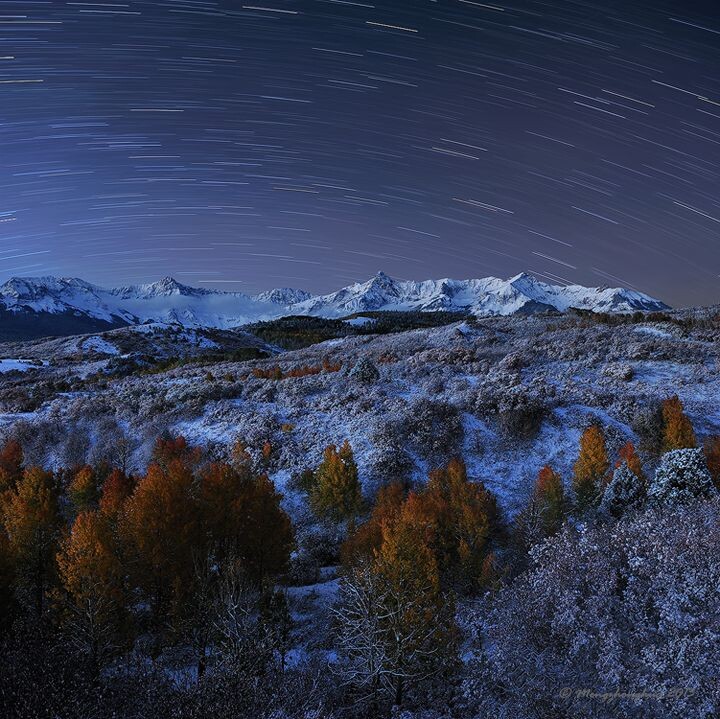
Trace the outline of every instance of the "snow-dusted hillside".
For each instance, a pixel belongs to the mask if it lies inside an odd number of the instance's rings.
[[[162,356],[207,355],[208,341],[225,347],[252,346],[241,333],[144,326],[117,330],[98,336],[0,346],[0,357],[50,359],[52,364],[0,375],[0,434],[19,434],[26,445],[28,462],[72,466],[113,450],[115,438],[126,435],[134,448],[134,464],[141,469],[156,437],[164,431],[184,434],[191,442],[214,445],[216,456],[226,456],[234,441],[241,437],[261,464],[265,441],[274,448],[270,463],[260,465],[284,493],[289,510],[302,512],[302,499],[288,479],[320,461],[325,445],[351,440],[367,495],[383,483],[400,477],[418,483],[455,453],[464,456],[472,477],[485,481],[509,511],[523,501],[540,468],[548,461],[567,478],[576,459],[580,432],[593,420],[603,424],[612,452],[630,438],[641,448],[652,438],[653,419],[659,400],[679,394],[700,438],[720,432],[720,361],[719,326],[714,320],[686,320],[674,312],[671,321],[629,321],[615,327],[574,317],[519,316],[486,318],[393,334],[337,338],[267,359],[242,362],[208,358],[154,373],[112,374],[118,360],[114,353],[158,353]],[[363,360],[377,368],[377,377],[364,380],[351,370]],[[319,367],[318,373],[292,373],[293,369]],[[285,378],[277,379],[272,369],[278,364]],[[326,369],[342,362],[340,372]]]
[[[565,311],[571,307],[606,312],[649,311],[667,309],[665,304],[639,292],[621,288],[588,288],[577,285],[557,286],[544,283],[525,273],[506,280],[495,278],[456,280],[397,281],[381,272],[366,282],[354,284],[327,295],[313,296],[301,290],[286,288],[272,290],[252,296],[237,292],[226,292],[188,287],[169,277],[153,284],[105,289],[75,278],[13,278],[0,287],[0,329],[24,323],[30,328],[25,337],[83,332],[148,322],[178,323],[187,327],[231,328],[252,322],[296,314],[333,318],[364,311],[403,310],[430,311],[464,311],[479,316],[527,314],[550,310]],[[100,326],[87,326],[88,321]]]

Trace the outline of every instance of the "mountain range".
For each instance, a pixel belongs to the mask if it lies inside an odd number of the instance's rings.
[[[226,329],[289,315],[307,315],[330,318],[341,318],[351,314],[372,311],[459,311],[481,316],[528,314],[546,311],[566,311],[571,308],[602,312],[656,311],[670,309],[666,304],[640,292],[624,288],[590,288],[578,285],[559,286],[545,283],[524,272],[507,280],[491,277],[481,279],[453,280],[398,281],[379,271],[375,276],[363,283],[356,283],[329,294],[315,296],[302,290],[279,288],[252,295],[185,286],[170,277],[151,284],[105,289],[77,278],[12,278],[0,287],[0,339],[28,339],[41,336],[77,334],[148,322],[178,323],[187,327],[212,327]]]

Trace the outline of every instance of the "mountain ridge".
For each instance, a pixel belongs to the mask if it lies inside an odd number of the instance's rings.
[[[506,280],[495,277],[460,280],[446,278],[435,280],[396,280],[381,271],[365,282],[355,283],[323,295],[314,295],[294,288],[278,288],[252,295],[239,292],[189,287],[169,276],[153,283],[106,289],[76,277],[12,277],[0,287],[0,336],[5,326],[43,318],[43,328],[54,318],[64,317],[63,327],[76,318],[79,327],[85,323],[107,323],[108,327],[155,322],[176,323],[189,327],[213,327],[225,329],[288,315],[303,315],[337,318],[364,311],[463,311],[479,316],[526,314],[548,311],[566,312],[571,307],[599,312],[659,311],[669,309],[668,305],[645,294],[625,288],[562,286],[545,283],[528,273],[521,273]]]

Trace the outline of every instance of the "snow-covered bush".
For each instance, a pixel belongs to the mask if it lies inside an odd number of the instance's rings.
[[[405,414],[403,421],[403,427],[409,446],[422,457],[438,463],[456,454],[463,441],[464,429],[459,411],[454,406],[442,401],[435,401],[424,398],[411,404]]]
[[[414,464],[405,447],[406,442],[403,436],[402,428],[397,422],[390,420],[384,420],[371,437],[373,448],[370,459],[369,475],[375,484],[379,486],[395,481],[405,481],[409,478]]]
[[[625,461],[620,466],[616,468],[610,481],[604,491],[600,506],[600,513],[615,518],[619,517],[627,511],[639,508],[645,500],[646,492],[641,479],[631,471]]]
[[[662,446],[664,426],[661,403],[657,399],[643,406],[633,418],[631,424],[633,431],[640,437],[640,448],[645,451],[651,454],[658,454]]]
[[[667,452],[662,456],[660,464],[649,486],[648,495],[650,500],[657,503],[670,504],[684,503],[700,497],[707,497],[717,492],[715,488],[701,449],[679,449]]]
[[[498,422],[501,432],[507,437],[519,440],[525,440],[533,438],[538,432],[547,413],[547,408],[539,398],[526,392],[516,392],[504,397],[498,409]]]
[[[628,382],[633,379],[634,373],[632,366],[626,363],[612,363],[606,365],[601,373],[609,379],[620,382]]]
[[[567,525],[558,535],[532,551],[532,567],[499,595],[488,624],[491,672],[504,689],[506,700],[489,715],[544,719],[549,716],[650,719],[658,717],[715,717],[720,706],[720,684],[716,681],[720,657],[720,503],[716,500],[672,508],[654,508],[612,524],[577,529]]]

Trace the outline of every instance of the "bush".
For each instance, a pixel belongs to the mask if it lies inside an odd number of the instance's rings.
[[[422,399],[413,403],[405,414],[403,426],[406,430],[408,444],[422,457],[439,463],[443,463],[452,456],[458,453],[464,437],[464,430],[460,413],[456,407],[445,402]]]
[[[720,662],[720,647],[715,640],[720,626],[720,507],[715,500],[672,510],[657,508],[608,526],[577,530],[567,525],[559,534],[532,552],[533,566],[500,595],[489,622],[490,659],[496,680],[505,687],[505,707],[483,715],[521,716],[541,719],[548,716],[617,717],[637,719],[711,717],[720,703],[720,687],[716,680],[716,668]],[[639,693],[636,700],[624,693]]]
[[[377,368],[368,357],[363,357],[358,361],[350,371],[348,375],[350,378],[358,381],[364,384],[371,384],[377,382],[380,378],[380,374]]]
[[[536,436],[539,431],[543,421],[547,415],[547,407],[536,398],[521,394],[513,399],[498,411],[498,423],[500,431],[505,435],[512,438],[522,440],[529,440]]]
[[[699,449],[676,449],[668,452],[662,456],[660,465],[650,483],[648,494],[650,500],[657,503],[670,504],[686,503],[698,497],[709,497],[717,492],[708,469],[703,452]]]

